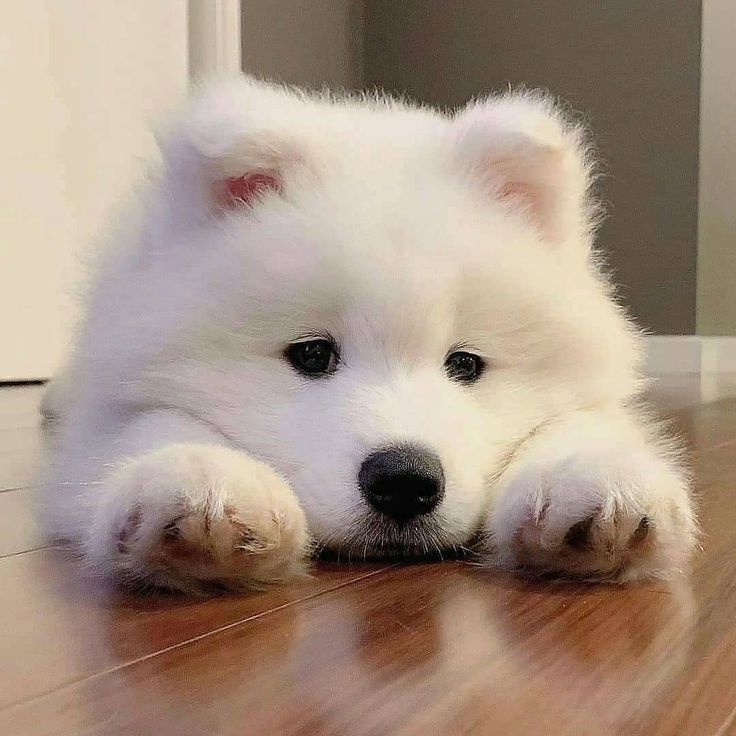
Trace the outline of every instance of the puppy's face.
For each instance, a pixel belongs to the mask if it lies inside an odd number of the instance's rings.
[[[207,420],[237,445],[275,467],[289,480],[307,515],[311,530],[323,547],[356,555],[427,554],[467,544],[486,513],[497,477],[526,438],[558,414],[628,393],[635,355],[625,323],[606,296],[589,262],[583,195],[586,184],[579,151],[555,121],[557,153],[525,133],[499,153],[482,135],[473,143],[474,109],[459,120],[406,121],[397,111],[386,112],[370,130],[386,128],[351,147],[345,117],[335,121],[335,141],[305,142],[290,174],[287,163],[258,180],[254,196],[242,178],[227,178],[225,187],[236,185],[237,205],[197,226],[198,250],[206,255],[198,274],[206,308],[169,349],[168,383],[188,411]],[[527,115],[550,116],[524,99]]]

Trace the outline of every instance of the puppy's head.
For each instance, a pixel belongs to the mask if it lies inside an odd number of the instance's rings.
[[[150,267],[176,283],[178,298],[157,304],[175,323],[148,372],[148,398],[177,405],[215,427],[238,446],[273,465],[288,479],[306,511],[312,531],[324,546],[370,554],[430,552],[465,544],[482,522],[497,478],[518,447],[540,427],[565,411],[620,400],[634,391],[637,355],[633,333],[611,299],[591,255],[592,214],[588,199],[589,163],[580,130],[568,124],[546,98],[532,94],[510,95],[475,102],[451,116],[383,100],[313,98],[246,80],[204,94],[167,138],[163,204],[153,238],[159,249]]]

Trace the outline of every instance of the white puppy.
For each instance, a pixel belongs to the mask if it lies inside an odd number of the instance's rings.
[[[197,591],[212,584],[245,587],[286,579],[297,572],[314,547],[358,556],[417,556],[474,547],[502,565],[614,580],[666,575],[684,566],[696,536],[687,480],[670,443],[638,411],[640,347],[638,333],[615,302],[591,247],[595,213],[588,198],[591,168],[584,138],[543,95],[524,93],[479,100],[449,116],[382,97],[334,99],[242,79],[213,87],[190,105],[163,136],[164,168],[144,194],[139,217],[121,223],[98,267],[70,368],[47,395],[46,412],[59,420],[45,487],[51,529],[56,536],[78,540],[92,564],[122,581]]]

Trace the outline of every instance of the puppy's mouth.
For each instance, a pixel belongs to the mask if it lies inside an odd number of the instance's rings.
[[[339,537],[330,537],[319,544],[315,554],[319,559],[335,561],[349,561],[396,560],[407,562],[454,559],[465,559],[472,554],[472,541],[448,540],[437,520],[431,515],[399,522],[378,513],[369,513]]]

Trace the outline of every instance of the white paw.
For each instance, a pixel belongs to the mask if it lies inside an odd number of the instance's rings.
[[[128,584],[157,586],[199,593],[212,586],[235,588],[256,587],[288,578],[301,570],[308,546],[306,519],[288,484],[269,467],[237,451],[212,445],[181,444],[168,446],[129,461],[107,479],[104,499],[96,510],[86,548],[89,559],[103,571]]]
[[[638,450],[613,449],[607,452],[569,458],[534,466],[520,466],[506,480],[489,522],[490,540],[502,564],[542,572],[558,573],[594,579],[622,581],[650,577],[667,577],[685,565],[695,543],[696,527],[686,482],[676,471],[657,458]]]

